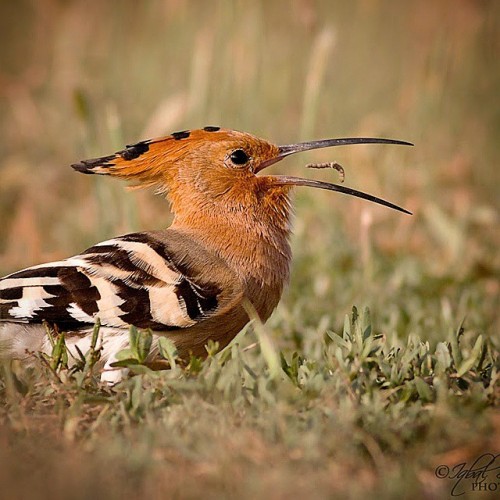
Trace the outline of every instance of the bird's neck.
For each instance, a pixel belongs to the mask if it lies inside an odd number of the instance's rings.
[[[239,210],[234,210],[234,207],[221,207],[205,205],[193,205],[191,210],[177,212],[171,227],[189,234],[224,261],[245,281],[253,281],[262,287],[276,288],[280,294],[289,277],[289,270],[291,255],[289,240],[291,229],[291,209],[287,192],[272,200],[263,200]]]

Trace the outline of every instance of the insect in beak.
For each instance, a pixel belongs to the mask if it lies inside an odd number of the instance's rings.
[[[275,157],[267,160],[258,166],[256,172],[268,167],[290,155],[301,152],[322,148],[337,146],[360,144],[391,144],[398,145],[413,146],[413,144],[405,141],[391,139],[375,138],[338,138],[306,142],[294,144],[279,146],[279,154]],[[305,186],[339,192],[367,200],[411,215],[409,211],[392,203],[369,194],[336,184],[315,180],[291,176],[277,175],[273,177],[277,185],[284,185]]]

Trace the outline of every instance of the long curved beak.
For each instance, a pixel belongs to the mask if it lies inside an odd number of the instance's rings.
[[[339,138],[337,139],[328,139],[278,146],[279,152],[277,156],[266,161],[261,164],[256,171],[257,172],[277,162],[290,155],[301,152],[322,148],[347,145],[364,144],[390,144],[395,145],[414,146],[409,142],[391,139],[377,138]],[[339,192],[364,199],[411,215],[411,212],[390,202],[366,193],[335,184],[319,181],[290,176],[278,176],[271,176],[277,184],[282,185],[306,186]]]
[[[390,202],[372,195],[350,188],[341,185],[310,179],[301,178],[299,177],[275,175],[277,176],[271,176],[275,181],[275,185],[282,185],[305,186],[339,192],[367,200],[390,208],[407,214],[412,215],[412,212]]]

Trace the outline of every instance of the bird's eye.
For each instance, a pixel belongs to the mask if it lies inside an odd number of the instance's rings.
[[[231,153],[230,158],[233,164],[238,165],[242,165],[246,164],[249,160],[249,157],[246,152],[240,149],[237,149]]]

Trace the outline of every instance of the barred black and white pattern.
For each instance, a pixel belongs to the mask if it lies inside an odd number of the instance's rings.
[[[80,255],[61,261],[32,267],[7,276],[0,280],[0,322],[40,323],[44,321],[57,325],[61,331],[77,330],[93,324],[98,316],[103,326],[127,328],[131,325],[141,328],[150,328],[157,331],[170,331],[191,326],[214,313],[217,309],[220,290],[215,283],[199,285],[193,278],[189,277],[181,262],[175,262],[175,255],[169,252],[166,244],[155,238],[149,233],[135,233],[103,242],[91,247]]]
[[[5,355],[17,357],[41,350],[51,352],[43,323],[56,326],[58,331],[72,334],[69,342],[85,353],[93,326],[98,317],[105,333],[102,357],[106,370],[114,359],[114,354],[127,345],[130,324],[143,329],[149,328],[160,334],[179,333],[212,317],[234,299],[234,290],[227,290],[217,285],[210,273],[214,265],[214,259],[186,237],[169,230],[130,234],[97,244],[81,254],[68,259],[32,267],[12,274],[0,279],[0,357]],[[103,380],[115,382],[121,378],[115,372],[104,376]]]

